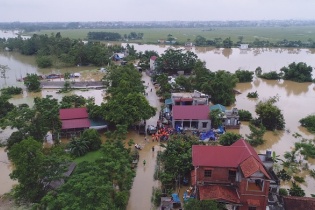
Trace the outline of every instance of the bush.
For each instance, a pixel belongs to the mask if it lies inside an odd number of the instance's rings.
[[[301,183],[305,182],[304,178],[302,177],[297,176],[293,176],[293,179],[297,182]]]
[[[250,121],[252,119],[252,115],[249,111],[241,109],[241,110],[238,111],[240,121]]]
[[[301,126],[306,127],[309,132],[315,133],[315,115],[310,115],[306,117],[301,119],[301,120],[298,121],[301,123]]]
[[[255,92],[249,92],[247,95],[248,98],[258,98],[258,94],[256,90]]]
[[[291,180],[291,176],[283,169],[277,173],[278,178],[284,181],[288,181]]]
[[[282,196],[288,196],[288,190],[283,188],[280,188],[279,191],[279,195]]]
[[[253,78],[254,72],[253,72],[246,70],[237,70],[235,73],[236,77],[238,78],[240,83],[248,82],[252,82]]]
[[[239,134],[232,133],[226,132],[226,133],[220,136],[219,139],[219,144],[223,145],[224,146],[229,146],[233,144],[235,142],[241,138],[243,137]]]
[[[22,88],[18,87],[10,86],[11,87],[4,88],[0,90],[2,94],[11,95],[17,95],[22,93],[23,92]]]
[[[315,170],[313,169],[311,170],[310,171],[310,176],[314,178],[315,178]]]
[[[48,56],[39,56],[41,57],[37,57],[36,62],[38,66],[38,67],[43,68],[47,68],[52,66],[52,59]]]
[[[259,78],[261,78],[269,80],[277,80],[281,79],[281,75],[283,74],[279,73],[275,72],[277,71],[272,71],[268,73],[264,73],[260,75],[259,74]]]

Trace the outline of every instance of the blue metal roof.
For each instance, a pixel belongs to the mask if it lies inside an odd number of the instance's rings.
[[[210,111],[212,111],[218,109],[222,112],[225,112],[226,108],[222,105],[221,104],[217,104],[215,105],[214,105],[210,107]]]
[[[172,103],[172,99],[170,98],[165,100],[165,105],[171,105]]]

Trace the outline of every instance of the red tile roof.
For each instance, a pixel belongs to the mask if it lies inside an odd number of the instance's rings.
[[[59,111],[59,115],[61,120],[75,119],[88,118],[88,114],[86,106],[81,108],[76,108],[60,109]]]
[[[288,196],[284,196],[283,198],[284,208],[287,210],[311,210],[315,209],[315,198],[309,197],[304,197]]]
[[[209,120],[209,111],[210,113],[209,106],[207,105],[186,105],[188,106],[181,105],[183,106],[175,105],[177,106],[173,106],[172,111],[174,121],[175,120],[181,120],[185,119],[192,120],[192,119],[197,120]]]
[[[222,201],[226,201],[234,203],[240,203],[240,201],[235,189],[234,189],[230,187],[215,185],[211,185],[207,186],[200,186],[199,189],[199,194],[200,200],[210,200],[212,199]]]
[[[230,146],[215,146],[193,145],[192,148],[192,158],[193,166],[199,166],[222,167],[229,167],[236,168],[241,165],[241,169],[245,177],[251,176],[254,172],[260,171],[268,178],[270,178],[263,165],[263,164],[254,149],[245,141],[245,140],[241,139],[236,142]]]
[[[260,201],[259,200],[251,199],[247,199],[247,204],[252,207],[260,207],[261,205],[260,206]]]
[[[62,130],[68,129],[79,128],[89,128],[90,126],[90,122],[88,118],[84,118],[86,119],[80,119],[66,120],[62,120]]]
[[[151,56],[150,60],[154,60],[155,61],[157,57],[158,56]]]

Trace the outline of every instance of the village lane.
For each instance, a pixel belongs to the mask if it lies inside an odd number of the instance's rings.
[[[158,181],[154,181],[153,177],[155,169],[156,163],[157,152],[161,149],[158,142],[152,142],[152,138],[149,136],[147,136],[147,141],[143,135],[141,138],[136,138],[134,141],[142,146],[142,150],[139,151],[139,156],[140,156],[138,165],[136,169],[136,176],[134,180],[132,188],[130,192],[130,196],[129,201],[127,206],[127,210],[149,210],[154,208],[151,204],[152,187],[158,187]],[[149,86],[146,89],[147,96],[146,97],[150,104],[152,106],[157,108],[156,115],[146,121],[148,125],[152,125],[156,126],[157,121],[159,116],[161,105],[150,77],[143,71],[142,78],[145,86]],[[146,162],[145,166],[143,163],[144,159]],[[151,150],[154,145],[154,151]]]

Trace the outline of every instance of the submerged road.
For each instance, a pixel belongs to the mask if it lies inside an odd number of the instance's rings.
[[[139,138],[135,138],[134,142],[141,145],[143,149],[139,151],[140,158],[138,165],[136,169],[136,176],[134,180],[132,188],[130,192],[130,196],[129,201],[127,206],[127,210],[147,210],[154,209],[154,206],[151,204],[152,188],[158,186],[159,182],[154,180],[153,176],[155,171],[157,151],[161,149],[157,142],[152,142],[151,136],[147,136],[147,140],[146,141],[143,135]],[[151,79],[144,71],[142,74],[142,80],[145,81],[144,85],[148,86],[146,92],[149,94],[146,96],[151,106],[156,107],[157,109],[156,115],[148,120],[147,121],[147,125],[156,125],[159,115],[161,104],[157,95],[156,94],[155,89],[151,81]],[[143,160],[147,161],[145,165],[143,165]],[[156,151],[152,151],[152,146],[154,146],[155,150]]]

